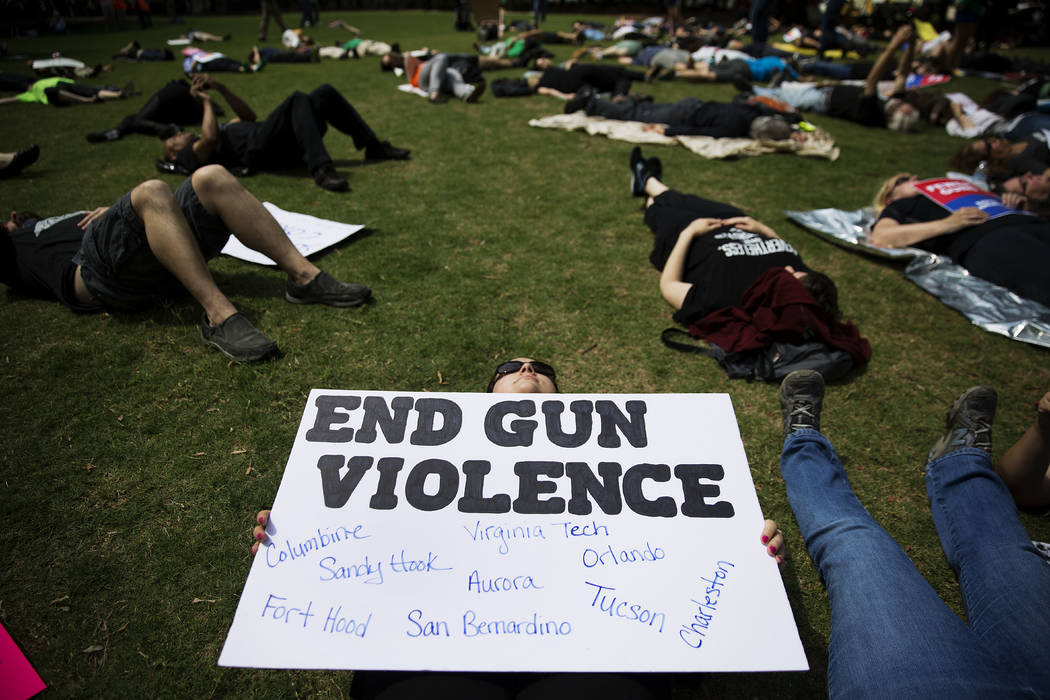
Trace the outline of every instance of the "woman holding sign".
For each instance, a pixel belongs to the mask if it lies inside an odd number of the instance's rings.
[[[996,197],[960,180],[920,180],[915,174],[901,173],[886,180],[877,192],[875,204],[881,212],[868,240],[875,246],[891,248],[914,246],[950,258],[977,276],[1004,287],[1024,297],[1050,306],[1050,283],[1046,272],[1050,267],[1050,223],[1007,206]],[[1025,189],[1029,197],[1046,196],[1039,181]]]
[[[673,676],[663,673],[489,673],[393,671],[368,671],[354,671],[352,692],[354,697],[362,700],[374,698],[393,700],[424,697],[433,700],[469,698],[476,700],[527,700],[535,698],[616,698],[620,700],[651,700],[671,698]],[[558,393],[555,370],[551,365],[526,357],[519,357],[497,365],[487,388],[491,393]],[[774,521],[765,520],[761,534],[761,543],[768,555],[782,563],[783,536]],[[266,530],[270,520],[270,511],[264,510],[257,513],[251,550],[253,555],[270,541]]]

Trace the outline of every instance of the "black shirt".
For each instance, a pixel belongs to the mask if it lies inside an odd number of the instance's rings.
[[[977,240],[1000,229],[1021,226],[1040,225],[1038,217],[1024,214],[1007,214],[955,232],[937,236],[915,243],[914,246],[958,261]],[[879,219],[889,218],[901,224],[923,223],[943,219],[950,215],[949,211],[922,194],[896,200],[887,205],[880,214]]]
[[[682,280],[693,285],[686,296],[681,309],[674,314],[674,320],[686,325],[719,309],[738,305],[743,294],[763,273],[774,267],[791,266],[800,271],[808,270],[793,247],[785,241],[732,227],[724,227],[708,234],[694,238],[688,252]]]
[[[625,78],[625,71],[618,66],[609,66],[582,64],[574,64],[568,69],[557,67],[551,67],[543,71],[537,86],[551,88],[563,93],[573,93],[577,92],[586,85],[593,87],[597,92],[617,92],[618,82]]]
[[[827,107],[827,115],[848,120],[867,126],[878,127],[885,127],[886,123],[882,100],[875,94],[865,96],[863,86],[847,85],[838,85],[830,88]]]
[[[757,116],[761,116],[762,112],[748,105],[738,103],[700,102],[696,101],[694,107],[690,107],[688,113],[681,115],[681,121],[670,122],[664,132],[666,136],[685,135],[701,135],[719,138],[726,137],[748,137],[751,123]],[[685,105],[690,97],[676,104]]]
[[[258,122],[233,122],[220,126],[219,139],[215,149],[210,158],[205,162],[200,162],[192,150],[193,144],[201,137],[197,137],[177,154],[176,162],[192,172],[205,165],[212,164],[218,164],[230,169],[250,167],[248,154],[252,145],[254,136],[260,125]]]
[[[1050,167],[1050,150],[1045,142],[1038,140],[1030,140],[1023,151],[1012,157],[1009,162],[1010,170],[1015,174],[1024,174],[1028,172],[1041,173]]]
[[[74,283],[75,266],[71,260],[80,248],[84,232],[77,225],[86,212],[79,212],[41,221],[40,232],[36,231],[38,220],[30,219],[19,229],[11,233],[3,232],[0,236],[0,281],[19,294],[48,299],[55,299],[78,311],[97,311],[97,306],[84,304],[76,298]]]

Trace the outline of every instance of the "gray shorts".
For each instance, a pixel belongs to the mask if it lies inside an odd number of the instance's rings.
[[[175,277],[157,260],[148,244],[143,221],[133,209],[129,192],[123,196],[89,227],[73,260],[74,264],[80,265],[85,286],[103,306],[120,310],[138,310],[152,306],[161,299],[182,297],[186,291]],[[226,243],[229,233],[220,218],[207,211],[201,203],[192,186],[191,178],[187,178],[175,192],[175,200],[186,219],[205,260],[215,257]]]

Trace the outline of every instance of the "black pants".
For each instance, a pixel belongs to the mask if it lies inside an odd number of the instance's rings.
[[[670,674],[604,674],[570,673],[549,674],[535,673],[457,673],[429,672],[425,673],[364,671],[353,673],[352,696],[364,700],[459,700],[466,697],[475,700],[577,700],[587,698],[603,698],[613,700],[662,700],[671,698],[672,680]]]
[[[742,211],[731,205],[672,190],[669,190],[654,198],[653,203],[645,210],[645,222],[654,235],[653,249],[650,255],[650,261],[658,270],[662,270],[682,230],[697,218],[729,218],[746,215]]]
[[[351,137],[358,150],[378,141],[376,134],[347,100],[329,84],[323,84],[308,95],[297,91],[284,101],[259,125],[247,154],[247,166],[253,170],[271,170],[295,167],[304,163],[312,174],[321,167],[331,165],[331,159],[323,143],[323,137],[329,124],[339,131]]]
[[[974,275],[1004,287],[1025,298],[1050,307],[1050,225],[1043,223],[1035,223],[1027,225],[997,229],[981,237],[956,261]]]
[[[587,114],[618,120],[668,124],[673,125],[691,123],[693,114],[702,104],[702,100],[694,97],[688,97],[673,103],[638,102],[631,100],[616,102],[593,98],[588,103],[585,108]]]
[[[153,94],[137,114],[126,116],[116,128],[121,137],[133,133],[157,136],[161,136],[169,133],[173,124],[184,126],[199,124],[203,117],[203,106],[191,96],[188,82],[179,80],[170,82]]]

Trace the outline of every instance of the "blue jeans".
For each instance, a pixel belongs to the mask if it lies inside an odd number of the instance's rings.
[[[752,87],[752,93],[758,96],[769,96],[786,102],[800,111],[808,111],[820,114],[827,113],[827,95],[830,87],[818,87],[814,85],[805,83],[793,83],[774,88]]]
[[[879,526],[854,495],[834,448],[820,432],[801,429],[786,439],[780,463],[789,499],[809,552],[827,588],[831,613],[828,688],[830,698],[984,698],[1045,697],[1050,695],[1050,666],[1045,655],[1050,647],[1050,569],[1039,556],[1018,519],[1012,498],[992,467],[988,453],[977,449],[962,449],[927,464],[926,480],[933,518],[946,556],[958,579],[969,622],[964,622],[948,608],[889,534]]]
[[[432,94],[436,93],[451,94],[462,100],[471,93],[471,86],[466,83],[461,73],[456,69],[449,67],[450,59],[448,54],[441,53],[434,56],[426,62],[420,72],[419,84],[422,89]]]

